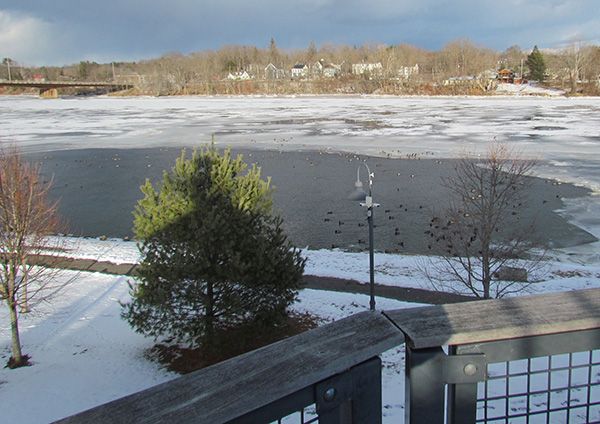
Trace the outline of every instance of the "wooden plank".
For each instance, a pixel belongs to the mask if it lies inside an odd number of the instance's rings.
[[[380,312],[364,312],[265,347],[129,396],[89,410],[58,422],[64,423],[141,422],[163,423],[184,422],[222,423],[293,393],[346,370],[404,342],[403,334],[385,317]]]
[[[600,328],[600,288],[494,300],[478,301],[390,311],[385,313],[405,334],[411,347],[416,349],[448,345],[457,345],[573,331]]]

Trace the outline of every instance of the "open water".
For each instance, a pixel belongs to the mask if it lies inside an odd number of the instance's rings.
[[[427,234],[432,212],[445,205],[447,198],[439,180],[451,170],[452,159],[394,159],[331,153],[246,150],[235,149],[234,154],[243,154],[246,161],[259,164],[263,178],[270,177],[275,189],[276,209],[281,211],[290,240],[298,247],[362,250],[368,248],[368,231],[365,208],[346,198],[353,189],[359,164],[364,161],[375,175],[372,195],[379,206],[374,212],[376,250],[405,253],[427,253],[429,240]],[[132,237],[133,209],[142,195],[139,187],[149,178],[153,183],[162,181],[163,170],[170,170],[181,153],[181,149],[93,149],[60,151],[34,155],[42,164],[46,178],[53,178],[52,196],[60,201],[61,212],[70,222],[71,232],[85,236]],[[529,207],[518,211],[521,221],[512,224],[528,222],[535,217],[538,225],[540,242],[551,247],[571,246],[596,240],[593,236],[568,222],[553,210],[564,208],[563,198],[587,196],[590,190],[545,179],[536,179],[530,193]],[[367,180],[365,167],[361,165],[361,180]]]

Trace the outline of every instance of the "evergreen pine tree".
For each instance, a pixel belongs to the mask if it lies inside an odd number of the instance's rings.
[[[169,175],[165,170],[162,184],[155,189],[148,179],[141,189],[145,196],[136,206],[134,228],[143,258],[140,265],[139,282],[131,285],[132,302],[123,305],[123,316],[137,332],[156,337],[165,336],[174,337],[177,341],[214,347],[216,332],[249,322],[272,323],[286,315],[286,309],[295,299],[305,263],[297,249],[291,247],[283,231],[281,217],[272,214],[272,188],[269,180],[261,181],[260,168],[253,167],[242,175],[246,168],[241,155],[232,160],[229,148],[222,155],[212,146],[193,151],[192,159],[186,160],[184,151]]]
[[[544,57],[536,45],[533,50],[531,54],[528,55],[526,63],[530,71],[529,77],[540,82],[544,81],[546,70],[546,65]]]

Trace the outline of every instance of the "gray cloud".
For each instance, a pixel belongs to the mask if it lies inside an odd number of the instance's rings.
[[[600,38],[600,13],[596,0],[505,0],[501,2],[489,0],[455,0],[451,2],[444,0],[372,0],[368,2],[361,0],[256,0],[251,2],[238,0],[107,0],[100,2],[25,0],[3,4],[8,0],[0,0],[0,57],[10,57],[27,65],[62,65],[87,60],[106,62],[114,60],[139,60],[157,57],[168,51],[178,51],[184,54],[207,49],[218,49],[224,44],[254,45],[263,48],[268,46],[272,37],[281,48],[306,48],[312,39],[317,45],[328,43],[356,45],[374,41],[390,44],[403,42],[436,50],[455,38],[467,37],[476,42],[500,51],[515,44],[527,49],[535,45],[542,47],[555,47],[577,36],[596,44]]]

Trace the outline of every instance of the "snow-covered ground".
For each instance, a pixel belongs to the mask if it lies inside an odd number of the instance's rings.
[[[34,365],[16,370],[0,369],[0,406],[3,422],[44,423],[72,414],[177,377],[144,358],[144,350],[152,346],[154,341],[133,332],[127,323],[121,319],[119,302],[128,300],[128,278],[97,273],[66,271],[62,277],[71,281],[51,302],[38,305],[32,313],[21,316],[21,332],[24,352],[32,357]],[[538,293],[600,287],[600,265],[573,262],[567,255],[558,254],[544,282],[535,285],[531,291]],[[369,296],[303,289],[294,310],[311,312],[329,322],[369,309]],[[303,252],[308,259],[306,274],[355,279],[365,283],[369,281],[368,254],[322,250]],[[404,389],[403,376],[404,347],[400,346],[383,354],[383,385],[384,423],[397,423],[403,420]],[[66,255],[73,257],[106,260],[116,263],[130,263],[139,257],[135,243],[117,240],[73,239],[72,248]],[[427,289],[427,284],[416,270],[415,263],[422,258],[377,253],[377,283]],[[10,336],[7,310],[3,306],[0,310],[0,351],[3,363],[10,357]],[[418,305],[377,297],[377,309],[390,310]],[[34,400],[28,408],[18,408],[24,397]]]
[[[544,159],[540,174],[592,188],[595,195],[569,203],[562,214],[599,238],[600,172],[600,99],[554,99],[384,98],[229,98],[117,99],[105,98],[46,101],[30,98],[0,97],[0,138],[17,140],[26,149],[50,151],[68,148],[162,146],[188,139],[207,141],[211,132],[221,131],[223,143],[249,143],[258,148],[313,149],[320,147],[371,154],[401,150],[404,154],[430,151],[439,157],[455,157],[465,148],[480,147],[495,138],[503,138]],[[40,304],[32,313],[21,316],[23,352],[31,356],[34,366],[14,370],[0,369],[0,422],[46,423],[176,377],[143,358],[143,352],[154,342],[134,333],[120,317],[119,301],[128,299],[127,278],[94,273],[67,271],[62,278],[72,281],[49,303]],[[538,293],[600,287],[600,242],[551,252],[546,280],[533,286],[532,291]],[[369,281],[367,255],[333,250],[307,251],[307,274]],[[333,321],[368,308],[368,296],[303,289],[295,308]],[[384,353],[384,422],[402,423],[404,398],[403,369],[403,347]],[[140,258],[134,243],[117,240],[72,239],[68,256],[124,263],[134,263]],[[420,257],[376,254],[376,277],[379,284],[427,288],[426,283],[415,269]],[[0,356],[5,363],[10,355],[9,316],[4,305],[0,309]],[[416,306],[378,297],[377,309],[384,310]]]
[[[540,86],[534,83],[518,84],[500,83],[494,91],[496,94],[519,95],[554,96],[562,96],[566,93],[563,90],[548,88]]]

